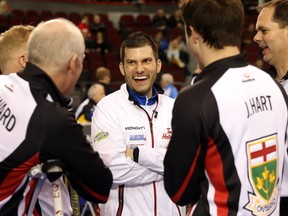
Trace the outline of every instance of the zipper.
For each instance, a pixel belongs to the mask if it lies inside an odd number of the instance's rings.
[[[154,136],[153,125],[153,121],[154,115],[156,119],[157,115],[156,117],[157,113],[157,111],[156,110],[158,106],[158,102],[155,108],[152,112],[152,116],[150,117],[147,111],[141,107],[145,112],[148,118],[149,122],[151,137],[152,144],[152,148],[156,147],[154,145]],[[157,216],[157,192],[156,192],[157,190],[155,180],[153,183],[154,200],[154,216]]]
[[[122,214],[124,203],[124,185],[119,185],[118,198],[119,202],[118,205],[119,203],[118,209],[116,215],[117,216],[121,216]]]
[[[150,117],[148,112],[142,107],[137,103],[136,105],[145,112],[148,118],[150,130],[151,135],[152,147],[152,148],[156,147],[154,145],[154,138],[153,123],[153,119],[156,118],[157,118],[158,112],[156,110],[158,106],[158,101],[156,105],[156,106],[152,112],[152,116]],[[154,216],[157,216],[157,196],[156,189],[157,191],[155,180],[153,183],[154,200]]]

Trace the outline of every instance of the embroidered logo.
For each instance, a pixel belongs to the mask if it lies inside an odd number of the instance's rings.
[[[10,84],[6,84],[4,85],[9,91],[14,92],[15,84],[11,83]]]
[[[255,194],[249,193],[249,203],[244,207],[253,213],[255,215],[269,215],[275,210],[277,201],[278,193],[278,173],[277,160],[278,156],[277,151],[277,139],[276,134],[268,137],[262,138],[258,140],[247,143],[247,149],[249,169],[249,179]]]
[[[100,132],[96,134],[94,138],[94,142],[99,142],[104,139],[108,137],[109,133],[107,132]]]
[[[163,133],[162,138],[163,139],[171,139],[172,133],[172,132],[171,128],[167,128],[166,131],[167,129],[166,133]]]
[[[244,73],[243,76],[242,82],[248,82],[256,80],[254,79],[256,78],[250,77],[252,76],[248,73]]]

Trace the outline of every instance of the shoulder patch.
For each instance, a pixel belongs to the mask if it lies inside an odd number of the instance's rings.
[[[95,136],[93,140],[95,142],[99,142],[104,139],[108,137],[110,135],[108,134],[110,133],[106,132],[100,131],[102,132],[98,132]]]

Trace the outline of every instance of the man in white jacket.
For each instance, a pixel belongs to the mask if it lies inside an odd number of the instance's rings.
[[[113,176],[113,184],[108,201],[106,205],[100,205],[100,214],[107,216],[115,215],[136,216],[158,215],[157,216],[181,215],[179,207],[172,203],[165,191],[163,183],[163,161],[170,138],[172,134],[171,125],[171,117],[174,100],[164,95],[162,90],[159,86],[155,84],[156,78],[161,69],[161,61],[158,56],[158,52],[156,44],[150,36],[141,32],[136,32],[129,35],[123,42],[120,49],[120,61],[119,68],[126,81],[119,90],[103,98],[98,104],[95,110],[92,120],[92,133],[91,135],[93,147],[100,155],[106,165],[111,169]]]

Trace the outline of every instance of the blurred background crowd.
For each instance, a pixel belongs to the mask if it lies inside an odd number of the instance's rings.
[[[118,0],[54,0],[49,1],[45,0],[38,1],[26,0],[1,0],[0,11],[0,33],[5,31],[12,26],[22,24],[36,26],[39,22],[51,19],[57,17],[67,18],[77,25],[81,31],[85,39],[86,47],[86,56],[84,62],[83,72],[75,89],[72,94],[76,107],[86,97],[87,89],[96,81],[96,70],[101,67],[105,67],[109,70],[111,75],[109,83],[112,90],[116,90],[124,82],[124,78],[119,71],[119,47],[124,37],[130,33],[136,31],[143,31],[148,33],[153,36],[159,47],[160,58],[163,62],[162,73],[168,73],[172,75],[173,79],[173,85],[179,90],[190,84],[193,75],[197,69],[197,62],[187,51],[184,34],[183,23],[180,17],[179,8],[179,2],[175,0],[126,0],[122,1]],[[254,0],[243,0],[245,7],[245,24],[243,33],[242,48],[243,52],[246,52],[249,63],[265,70],[267,67],[262,60],[261,52],[257,45],[252,41],[255,34],[255,25],[257,16],[256,7],[259,2]],[[161,76],[158,77],[160,82]]]

